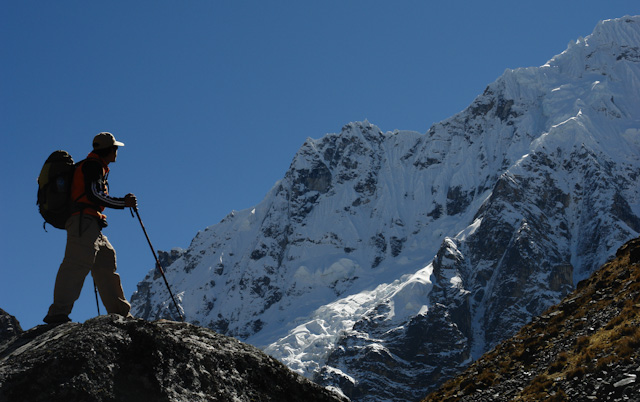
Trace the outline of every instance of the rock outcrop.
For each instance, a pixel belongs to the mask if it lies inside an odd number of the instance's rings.
[[[195,402],[200,401],[300,401],[337,402],[346,400],[294,373],[281,363],[256,349],[237,340],[191,324],[166,321],[152,322],[109,315],[97,317],[82,324],[68,323],[57,326],[37,326],[2,344],[0,348],[0,402],[53,401],[116,401],[120,402],[167,401]]]
[[[23,331],[17,319],[2,309],[0,307],[0,345],[4,342],[14,338],[21,334]]]

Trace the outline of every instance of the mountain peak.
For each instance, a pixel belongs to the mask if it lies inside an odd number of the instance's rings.
[[[455,373],[571,292],[576,284],[602,265],[621,244],[640,235],[640,140],[638,126],[640,119],[640,62],[637,45],[631,43],[640,16],[603,23],[591,36],[552,59],[548,65],[506,71],[463,111],[431,127],[426,134],[400,130],[384,133],[369,121],[348,123],[340,132],[307,140],[295,156],[290,168],[259,205],[236,213],[198,235],[190,247],[165,270],[183,305],[188,320],[258,345],[292,368],[327,385],[339,387],[353,400],[384,401],[392,398],[408,400]],[[165,286],[150,272],[132,298],[133,314],[152,320],[168,314]]]
[[[637,49],[640,39],[640,16],[632,16],[628,15],[620,18],[604,20],[597,24],[592,34],[583,40],[587,46],[596,46],[616,44],[623,48],[632,47]]]
[[[562,73],[579,78],[585,74],[594,73],[605,75],[615,73],[612,67],[619,61],[637,62],[640,58],[640,50],[638,46],[640,42],[640,16],[627,16],[622,18],[600,21],[590,35],[584,38],[580,38],[575,41],[569,42],[568,48],[564,52],[548,61],[543,67],[558,68]]]

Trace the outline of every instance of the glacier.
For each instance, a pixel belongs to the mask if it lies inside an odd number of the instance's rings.
[[[283,177],[256,207],[229,213],[222,221],[199,232],[188,248],[160,253],[166,273],[188,321],[255,344],[296,371],[322,384],[339,390],[354,401],[409,401],[418,399],[559,300],[611,256],[619,246],[640,233],[640,16],[601,21],[590,36],[571,42],[566,50],[542,66],[507,70],[463,111],[431,127],[427,133],[397,130],[385,133],[368,121],[348,123],[337,133],[305,141]],[[171,301],[158,274],[152,269],[131,298],[133,315],[148,319],[172,318]]]

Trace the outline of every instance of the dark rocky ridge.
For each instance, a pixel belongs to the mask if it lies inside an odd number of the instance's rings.
[[[640,401],[640,289],[640,238],[629,242],[619,249],[616,258],[606,264],[589,278],[579,283],[576,290],[561,302],[534,319],[515,336],[505,341],[482,357],[459,376],[447,382],[438,390],[427,397],[423,402],[440,401],[595,401]]]
[[[0,344],[13,338],[21,334],[23,331],[17,319],[9,314],[7,312],[0,308]]]
[[[281,363],[251,346],[191,324],[166,321],[149,322],[138,319],[127,319],[117,316],[101,316],[82,323],[68,323],[57,326],[38,326],[0,344],[0,402],[21,401],[119,401],[186,401],[297,401],[337,402],[346,400],[294,373]]]

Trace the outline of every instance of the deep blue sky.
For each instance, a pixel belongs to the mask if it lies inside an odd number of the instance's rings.
[[[229,212],[255,206],[285,173],[296,151],[308,137],[317,138],[340,129],[346,123],[367,119],[385,131],[397,129],[426,132],[431,125],[462,110],[507,68],[538,66],[565,50],[569,41],[590,34],[599,20],[640,13],[638,0],[532,1],[255,1],[0,1],[0,128],[3,152],[0,161],[3,182],[0,194],[0,307],[17,316],[25,329],[39,324],[51,302],[54,279],[64,251],[65,232],[51,228],[45,233],[35,203],[37,174],[50,151],[68,149],[78,161],[86,156],[95,133],[108,130],[125,143],[109,177],[112,195],[137,194],[142,217],[156,249],[186,248],[197,231],[218,222]],[[138,223],[127,211],[108,211],[110,225],[105,231],[118,253],[118,266],[128,298],[154,262]],[[97,313],[89,278],[71,317],[82,322]]]

